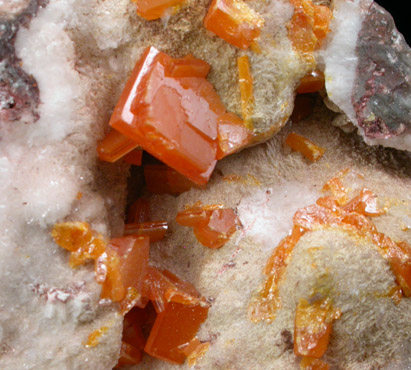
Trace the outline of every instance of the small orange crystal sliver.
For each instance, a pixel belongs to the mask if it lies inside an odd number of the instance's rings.
[[[253,130],[253,125],[252,118],[254,107],[253,82],[253,79],[251,74],[249,60],[247,54],[238,58],[237,60],[239,75],[239,81],[241,96],[242,115],[243,117],[245,126],[250,130]]]
[[[217,136],[217,125],[218,117],[226,112],[212,86],[205,78],[197,76],[204,73],[204,64],[198,62],[193,58],[174,59],[152,47],[146,50],[134,69],[128,81],[110,120],[110,125],[121,133],[137,143],[144,149],[197,184],[206,184],[216,164]],[[177,77],[167,75],[176,66],[183,62],[191,68],[184,68],[186,75]],[[180,68],[178,75],[182,74]]]
[[[148,200],[144,198],[138,198],[130,207],[127,214],[127,223],[140,223],[150,221],[150,204]]]
[[[242,49],[247,49],[259,35],[264,24],[264,19],[252,9],[242,0],[213,0],[204,21],[205,28],[212,32],[229,43]]]
[[[168,10],[183,4],[187,0],[133,0],[137,5],[137,14],[142,17],[148,20],[153,20],[158,19],[164,16]]]
[[[99,144],[98,143],[97,149],[98,155],[100,160],[108,162],[114,162],[118,160],[138,147],[138,144],[129,138],[121,134],[115,130],[111,130]]]
[[[332,328],[332,322],[336,319],[340,318],[341,312],[333,308],[330,299],[320,299],[310,304],[307,300],[301,299],[297,307],[295,319],[294,344],[294,353],[298,356],[305,356],[319,358],[323,356],[328,346]]]
[[[151,242],[156,242],[163,239],[168,229],[168,225],[166,221],[155,221],[153,222],[133,223],[129,224],[125,224],[124,235],[141,235],[148,236]]]
[[[85,344],[86,348],[95,347],[100,343],[99,341],[102,336],[108,331],[108,327],[104,326],[96,330],[89,334],[87,342]]]
[[[232,209],[225,209],[218,205],[212,206],[203,206],[200,204],[196,204],[196,205],[178,213],[176,219],[178,223],[184,226],[188,226],[193,227],[195,236],[200,243],[207,247],[214,249],[222,247],[227,242],[231,236],[236,231],[238,223],[238,217]]]
[[[313,162],[318,160],[325,154],[325,149],[318,146],[304,137],[293,132],[287,136],[285,143],[294,150],[299,152],[303,154],[306,158]]]

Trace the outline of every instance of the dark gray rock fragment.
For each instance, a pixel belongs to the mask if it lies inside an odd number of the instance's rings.
[[[358,38],[356,49],[358,57],[357,75],[354,86],[352,99],[358,124],[364,131],[365,136],[372,139],[384,139],[399,135],[411,129],[411,50],[400,33],[396,29],[392,16],[380,6],[373,2],[365,16]]]

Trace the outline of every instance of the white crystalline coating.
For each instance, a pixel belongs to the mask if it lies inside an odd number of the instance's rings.
[[[244,227],[243,236],[248,236],[253,238],[256,242],[260,243],[268,250],[272,250],[291,230],[293,225],[292,218],[296,210],[314,203],[319,195],[317,191],[310,189],[304,184],[293,182],[289,182],[281,186],[266,190],[259,190],[250,196],[243,199],[237,208],[240,221]]]
[[[352,1],[342,0],[335,0],[333,3],[333,18],[330,25],[331,30],[325,50],[322,55],[325,66],[325,78],[327,93],[330,100],[343,110],[352,122],[356,123],[355,112],[351,101],[352,91],[356,75],[356,71],[358,60],[355,51],[358,36],[363,18],[360,11],[360,4],[364,0],[356,0]]]
[[[99,131],[106,122],[95,118],[92,102],[88,101],[92,76],[81,76],[76,69],[76,50],[68,30],[77,18],[76,0],[53,0],[33,18],[28,28],[22,27],[17,34],[16,53],[22,62],[22,68],[36,80],[40,91],[39,118],[35,123],[32,117],[24,117],[18,122],[0,122],[0,224],[2,228],[0,237],[0,369],[84,369],[85,357],[93,363],[93,368],[111,368],[115,365],[120,343],[122,319],[110,305],[102,309],[98,304],[100,287],[95,281],[92,266],[72,270],[68,264],[68,254],[54,243],[50,234],[52,226],[71,217],[79,221],[87,221],[106,233],[109,228],[106,204],[100,188],[96,189],[96,142]],[[109,327],[109,332],[96,349],[86,349],[82,344],[89,334],[104,325]],[[117,202],[113,201],[112,210],[118,215]],[[76,198],[80,192],[84,195],[80,201]],[[110,198],[113,194],[109,192],[104,196]],[[89,2],[90,9],[96,3]]]
[[[26,72],[35,76],[40,90],[40,102],[39,110],[40,118],[36,124],[36,130],[26,127],[18,131],[19,139],[30,145],[36,145],[63,139],[73,128],[77,104],[86,98],[82,92],[80,76],[74,69],[74,45],[64,30],[70,20],[69,14],[72,14],[73,1],[51,1],[45,11],[40,11],[37,17],[32,20],[29,28],[20,30],[16,40],[16,48],[18,56],[22,59],[22,65]]]

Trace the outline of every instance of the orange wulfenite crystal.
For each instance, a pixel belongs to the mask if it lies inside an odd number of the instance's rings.
[[[143,296],[151,300],[157,312],[157,316],[152,327],[144,348],[144,351],[153,356],[174,363],[183,363],[188,354],[181,351],[181,347],[183,347],[194,339],[200,325],[207,317],[209,306],[192,285],[183,281],[167,270],[160,271],[153,267],[149,267],[144,280],[143,292]],[[128,325],[142,325],[141,318],[127,315],[129,319]],[[126,339],[123,333],[123,341],[127,340]],[[134,309],[130,314],[136,313]]]
[[[123,157],[124,162],[128,163],[129,164],[137,166],[141,166],[142,162],[143,151],[140,149],[134,149]]]
[[[329,23],[332,17],[332,11],[326,6],[313,4],[311,0],[289,0],[294,7],[294,14],[287,26],[288,30],[288,35],[293,44],[293,46],[309,60],[313,58],[312,52],[320,47],[329,30]]]
[[[84,345],[87,347],[95,347],[99,344],[99,340],[103,334],[107,332],[108,331],[108,327],[104,326],[94,331],[88,336],[88,340],[87,341]]]
[[[124,237],[112,239],[108,245],[106,253],[100,257],[101,262],[101,266],[105,266],[106,270],[101,273],[107,275],[104,281],[101,296],[103,298],[109,298],[116,303],[126,297],[127,291],[130,287],[140,294],[142,290],[143,279],[146,274],[148,264],[149,252],[149,238],[144,236],[135,237],[133,236],[126,236]]]
[[[359,195],[353,199],[347,204],[343,207],[346,212],[356,212],[361,214],[365,216],[374,217],[379,216],[385,213],[384,211],[379,209],[377,202],[377,198],[373,192],[365,188],[361,190]]]
[[[324,74],[320,71],[319,70],[315,70],[309,73],[300,80],[300,84],[297,89],[296,92],[299,94],[309,93],[313,93],[323,89],[325,88],[325,78]]]
[[[205,62],[190,55],[179,59],[174,59],[151,46],[143,54],[141,59],[136,65],[126,85],[110,120],[110,125],[121,134],[193,182],[199,185],[206,184],[216,164],[217,159],[242,148],[248,141],[248,134],[239,125],[239,118],[227,112],[214,88],[206,79],[210,66]],[[190,187],[187,181],[183,181],[177,176],[172,177],[174,171],[166,175],[172,192],[179,193]],[[232,131],[233,136],[227,139],[227,131]],[[113,150],[118,158],[116,144]],[[145,175],[149,186],[150,176]],[[122,155],[127,153],[120,149]],[[147,172],[152,174],[148,166]],[[163,186],[158,186],[160,192]],[[160,183],[153,180],[151,183]]]
[[[144,198],[138,198],[130,207],[127,214],[127,223],[140,223],[150,221],[150,206],[149,201]]]
[[[144,279],[143,295],[149,299],[153,304],[156,312],[160,312],[164,311],[166,302],[174,295],[174,301],[178,297],[186,297],[185,300],[180,299],[180,304],[184,301],[190,304],[199,303],[200,295],[194,287],[189,283],[183,281],[169,271],[165,270],[161,271],[150,266]]]
[[[300,369],[303,370],[329,370],[330,366],[326,363],[319,359],[314,358],[310,357],[303,357],[303,358],[300,363]]]
[[[97,234],[91,230],[89,224],[80,222],[69,222],[65,223],[59,223],[54,226],[51,234],[57,244],[63,248],[71,252],[70,259],[70,266],[74,268],[79,266],[91,260],[96,260],[105,251],[106,243],[102,236]]]
[[[110,120],[110,125],[124,135],[133,140],[150,153],[196,183],[205,184],[210,177],[216,163],[217,137],[217,124],[219,116],[226,113],[225,109],[213,87],[203,76],[207,71],[204,62],[197,60],[190,56],[179,59],[174,59],[151,46],[144,53],[140,61],[135,67]]]
[[[212,32],[229,43],[240,48],[245,49],[249,48],[250,46],[259,35],[264,24],[264,19],[252,9],[242,0],[213,0],[204,21],[205,28]]]
[[[329,343],[332,326],[333,321],[341,317],[341,312],[333,308],[330,299],[321,299],[311,303],[304,299],[301,299],[297,307],[295,319],[294,342],[294,353],[298,356],[305,356],[319,358],[323,356],[327,348]]]
[[[348,168],[341,171],[335,176],[326,182],[322,189],[323,192],[330,190],[334,198],[335,198],[339,205],[343,205],[347,203],[348,199],[347,190],[344,186],[341,179],[348,173],[349,169]]]
[[[171,301],[165,304],[164,311],[158,313],[156,320],[151,331],[144,351],[153,356],[169,362],[179,364],[183,363],[186,357],[178,348],[191,341],[196,334],[200,326],[207,318],[209,306],[203,303],[191,305]]]
[[[252,321],[270,321],[274,320],[276,311],[281,305],[279,294],[279,284],[281,279],[284,274],[291,259],[290,257],[295,246],[305,232],[301,228],[294,226],[292,232],[280,242],[267,262],[264,271],[267,278],[262,289],[259,293],[259,298],[250,308],[249,316]]]
[[[245,125],[248,130],[253,130],[253,125],[252,118],[254,107],[253,82],[253,79],[251,74],[249,60],[247,55],[243,55],[237,59],[239,75],[239,82],[240,86],[241,98],[242,113]]]
[[[118,160],[138,147],[138,144],[129,138],[121,134],[115,130],[111,130],[99,144],[98,143],[97,150],[99,159],[108,162],[114,162]]]
[[[224,209],[221,205],[203,206],[199,203],[191,207],[178,213],[176,219],[180,225],[193,227],[195,236],[200,243],[207,247],[214,249],[219,248],[225,244],[236,230],[238,224],[238,220],[237,216],[232,209]]]
[[[285,143],[294,150],[299,152],[303,154],[306,158],[313,162],[318,160],[325,154],[325,149],[318,146],[304,137],[293,132],[287,136]]]
[[[174,11],[180,6],[186,2],[186,0],[133,0],[137,5],[137,14],[142,17],[148,20],[153,20],[158,19],[164,16],[169,10]]]
[[[151,242],[156,242],[163,239],[168,229],[168,225],[166,221],[155,221],[153,222],[147,222],[139,223],[125,224],[124,235],[135,235],[148,236]]]

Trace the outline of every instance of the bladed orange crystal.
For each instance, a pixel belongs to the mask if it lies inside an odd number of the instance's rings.
[[[242,49],[246,49],[250,47],[254,40],[259,37],[262,28],[264,24],[264,19],[256,12],[251,8],[242,0],[213,0],[204,21],[205,28],[212,32],[229,43]]]
[[[241,97],[242,114],[245,125],[250,132],[253,128],[253,123],[252,119],[254,108],[253,82],[250,67],[249,60],[247,55],[243,55],[237,59],[238,68],[239,76],[239,81]]]
[[[127,214],[127,223],[140,223],[150,221],[150,204],[148,200],[144,198],[138,198],[130,207]]]
[[[297,307],[295,319],[294,340],[294,353],[298,356],[305,356],[317,358],[321,358],[327,349],[331,333],[333,321],[341,316],[341,312],[334,309],[330,299],[320,299],[314,302],[310,303],[306,299],[301,299]]]
[[[168,225],[166,221],[152,221],[154,222],[133,223],[129,224],[125,224],[124,235],[137,235],[148,236],[151,242],[156,242],[163,239],[168,229]]]
[[[313,162],[318,160],[325,154],[325,149],[318,146],[309,140],[302,136],[292,132],[286,137],[285,143],[294,150],[299,152],[303,154],[306,158]]]
[[[108,162],[115,162],[129,153],[133,152],[134,149],[138,147],[138,144],[134,142],[134,141],[115,130],[111,130],[98,145],[97,148],[99,159]]]

